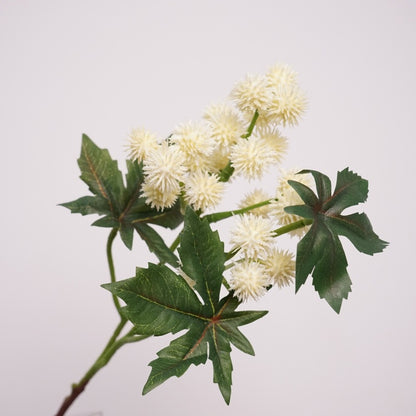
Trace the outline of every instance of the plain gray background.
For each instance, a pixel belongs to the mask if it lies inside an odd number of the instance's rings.
[[[72,215],[58,204],[87,194],[87,187],[79,180],[77,163],[82,133],[87,133],[99,146],[109,148],[114,158],[123,159],[126,136],[132,127],[143,126],[166,136],[177,123],[199,118],[206,105],[224,99],[236,81],[249,72],[263,72],[275,62],[289,63],[299,74],[300,82],[309,99],[309,109],[299,127],[286,130],[291,145],[284,166],[319,169],[334,179],[336,171],[348,166],[370,181],[369,201],[364,208],[381,238],[391,243],[385,253],[371,257],[359,254],[346,242],[353,291],[338,317],[314,291],[309,281],[295,297],[293,289],[275,290],[251,308],[271,310],[264,319],[242,329],[255,346],[255,358],[234,350],[232,356],[234,365],[232,403],[227,407],[212,380],[212,365],[193,367],[180,379],[172,379],[143,398],[140,393],[150,369],[147,365],[171,338],[167,336],[124,347],[88,387],[67,415],[78,416],[99,412],[106,416],[163,415],[332,415],[403,416],[416,414],[415,363],[416,338],[415,333],[414,215],[415,47],[415,2],[410,0],[346,1],[119,1],[0,1],[0,126],[2,150],[1,312],[0,411],[3,415],[53,416],[72,383],[78,380],[97,356],[118,321],[109,294],[98,286],[109,280],[104,251],[108,230],[88,226],[95,218]],[[137,239],[131,254],[117,241],[114,248],[118,278],[132,277],[135,266],[145,266],[150,257]],[[233,208],[246,190],[246,185],[237,183],[222,206]],[[277,174],[271,171],[262,183],[273,193]]]

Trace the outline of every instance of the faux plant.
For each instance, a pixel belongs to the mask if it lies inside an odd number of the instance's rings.
[[[366,201],[369,182],[347,168],[338,172],[334,190],[328,177],[315,170],[281,171],[277,186],[272,195],[257,189],[247,195],[233,211],[217,212],[213,210],[236,177],[260,178],[266,169],[278,165],[287,149],[287,141],[280,129],[297,124],[306,107],[306,100],[297,85],[296,74],[287,66],[275,65],[264,75],[248,76],[234,86],[229,102],[211,106],[204,112],[203,121],[180,124],[163,140],[143,128],[132,130],[127,148],[129,153],[125,178],[107,150],[101,149],[84,134],[79,164],[82,179],[88,186],[91,194],[61,205],[75,213],[101,216],[92,225],[110,228],[106,249],[111,282],[102,285],[112,296],[120,321],[100,356],[63,402],[56,416],[62,416],[94,376],[124,344],[141,341],[149,337],[187,330],[156,354],[157,358],[150,363],[151,371],[143,390],[146,394],[169,378],[183,375],[191,364],[199,365],[211,360],[215,381],[226,403],[230,402],[232,379],[231,346],[253,356],[253,347],[239,328],[263,317],[268,311],[244,310],[244,302],[250,299],[258,300],[275,286],[282,288],[294,282],[297,292],[310,274],[317,293],[338,313],[352,288],[346,258],[339,236],[347,237],[359,251],[371,255],[382,251],[387,244],[375,234],[365,213],[342,214],[345,209]],[[112,253],[113,240],[119,235],[125,246],[131,250],[136,233],[160,262],[138,267],[134,277],[117,282]],[[218,231],[213,231],[212,224],[234,217],[235,222],[230,241],[225,246]],[[278,237],[287,233],[299,239],[296,256],[282,248]],[[169,247],[158,233],[157,226],[175,230],[176,238]]]

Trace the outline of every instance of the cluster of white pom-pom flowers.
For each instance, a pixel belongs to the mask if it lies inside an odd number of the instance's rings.
[[[281,228],[297,222],[299,217],[285,212],[283,207],[302,204],[300,197],[289,185],[287,181],[291,179],[310,185],[308,178],[301,175],[297,175],[295,170],[287,171],[280,177],[275,197],[271,199],[261,191],[257,190],[248,195],[241,204],[242,208],[258,204],[262,201],[269,200],[270,204],[265,205],[238,216],[231,238],[232,252],[237,252],[237,259],[233,258],[231,269],[230,288],[234,290],[235,294],[242,302],[251,298],[255,300],[264,295],[269,287],[276,285],[281,288],[289,285],[293,282],[295,271],[294,255],[287,250],[280,249],[276,245],[276,238]],[[288,231],[291,236],[302,236],[306,230],[305,226]]]
[[[287,139],[279,132],[279,127],[297,124],[306,107],[306,99],[298,87],[295,72],[285,65],[276,65],[263,75],[250,75],[236,84],[230,95],[230,101],[207,107],[201,121],[179,124],[168,138],[163,140],[145,129],[134,129],[129,136],[128,151],[131,158],[143,163],[144,179],[142,194],[150,206],[161,211],[174,205],[178,199],[184,204],[190,204],[196,211],[203,212],[216,206],[221,200],[225,187],[231,176],[242,176],[249,180],[260,178],[269,167],[280,162],[287,149]],[[266,201],[272,202],[240,216],[232,237],[233,250],[237,252],[239,259],[233,260],[229,285],[240,300],[256,299],[265,293],[267,287],[275,283],[280,287],[287,285],[293,280],[295,266],[292,253],[276,248],[274,234],[277,224],[286,225],[298,219],[284,212],[283,207],[301,203],[300,199],[287,183],[287,179],[294,179],[294,171],[283,175],[274,198],[270,198],[261,191],[255,191],[242,202],[245,207]],[[295,179],[302,182],[302,174]]]

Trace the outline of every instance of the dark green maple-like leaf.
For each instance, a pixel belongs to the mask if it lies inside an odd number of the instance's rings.
[[[107,149],[100,149],[87,135],[83,135],[81,153],[78,163],[81,171],[81,178],[88,186],[94,196],[85,196],[73,201],[61,205],[71,210],[72,213],[79,213],[83,215],[96,214],[103,216],[92,224],[96,226],[118,228],[122,240],[128,248],[132,248],[134,230],[138,231],[140,235],[145,234],[149,229],[140,225],[154,224],[169,228],[176,228],[183,220],[183,216],[180,211],[179,203],[169,209],[160,212],[146,205],[145,200],[141,195],[141,188],[144,178],[141,164],[127,159],[127,172],[124,185],[122,174],[118,167],[117,162],[112,159]],[[160,243],[150,248],[159,258],[169,256],[171,261],[173,255],[166,254],[169,249]],[[150,239],[144,239],[148,243]]]
[[[371,255],[382,251],[388,243],[380,239],[374,232],[367,216],[363,213],[356,213],[349,215],[340,215],[344,209],[366,201],[368,192],[368,181],[346,168],[342,171],[338,172],[335,190],[331,194],[331,183],[328,177],[319,172],[311,170],[306,170],[299,172],[303,174],[312,173],[316,184],[317,195],[308,187],[298,181],[288,181],[289,183],[302,199],[305,205],[285,207],[285,211],[308,219],[314,219],[310,229],[297,246],[296,267],[296,292],[304,283],[311,272],[313,279],[313,283],[321,298],[325,298],[332,308],[339,313],[343,299],[347,299],[348,294],[351,290],[351,281],[347,272],[347,262],[343,248],[338,235],[346,236],[359,251]]]
[[[201,220],[193,210],[188,207],[185,216],[185,221],[179,252],[182,264],[182,270],[195,282],[194,291],[184,279],[165,266],[150,264],[147,269],[138,268],[135,277],[119,282],[102,285],[126,302],[125,314],[141,334],[160,335],[188,329],[186,333],[173,341],[158,353],[158,358],[150,363],[152,370],[143,390],[144,395],[173,376],[181,376],[190,366],[205,363],[208,357],[213,363],[214,378],[226,402],[230,402],[232,365],[230,354],[232,344],[244,352],[254,355],[253,349],[249,341],[240,331],[238,327],[252,322],[265,315],[267,311],[235,311],[240,302],[231,293],[220,300],[220,290],[223,278],[225,257],[223,244],[220,240],[217,232],[212,231],[207,220]],[[204,303],[198,299],[197,292]]]

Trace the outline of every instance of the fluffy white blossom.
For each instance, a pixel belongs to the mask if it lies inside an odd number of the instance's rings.
[[[269,109],[269,113],[275,117],[276,121],[281,122],[283,126],[287,125],[292,126],[298,124],[298,123],[306,108],[307,102],[306,98],[297,86],[289,86],[287,87],[283,86],[276,89],[273,94]]]
[[[239,207],[244,208],[271,199],[271,197],[264,191],[259,189],[255,189],[255,190],[246,195],[244,199],[240,202]],[[269,204],[250,210],[252,214],[266,218],[269,217],[272,208],[270,204]]]
[[[264,141],[255,136],[251,136],[247,139],[239,139],[232,149],[230,156],[232,164],[235,170],[235,175],[240,175],[240,174],[249,179],[253,179],[260,178],[270,165],[276,162],[276,156],[274,150]]]
[[[204,113],[203,117],[206,119],[211,129],[211,135],[217,145],[224,148],[228,148],[235,143],[237,139],[243,135],[245,131],[245,126],[239,114],[231,105],[224,103],[209,106]]]
[[[264,110],[268,108],[271,98],[271,92],[268,86],[268,82],[265,76],[261,75],[248,75],[236,84],[231,92],[231,97],[235,102],[238,108],[243,112],[253,115],[256,110],[261,114]]]
[[[179,182],[183,181],[184,176],[186,169],[182,164],[183,160],[183,155],[176,146],[169,146],[167,142],[164,142],[154,150],[149,153],[144,161],[144,165],[143,170],[145,174],[145,178],[142,187],[143,196],[146,197],[146,202],[159,210],[173,205],[180,191],[180,186]]]
[[[224,182],[219,182],[217,175],[210,175],[208,172],[198,171],[189,175],[185,182],[185,200],[195,209],[204,211],[208,208],[215,206],[220,202],[224,188]]]
[[[274,226],[273,222],[268,218],[260,217],[250,213],[244,214],[237,218],[235,226],[231,234],[231,244],[233,245],[233,249],[240,249],[241,254],[250,258],[257,258],[268,254],[272,247],[274,240],[273,236]]]
[[[216,147],[210,157],[209,171],[214,172],[218,172],[223,169],[227,166],[230,160],[231,154],[231,149],[228,147],[218,146],[220,147]]]
[[[146,179],[142,186],[142,193],[146,200],[146,204],[150,205],[152,208],[156,208],[157,210],[161,210],[172,207],[176,201],[180,192],[180,186],[178,182],[173,182],[170,187],[165,187],[165,191],[162,191],[151,183],[147,183]]]
[[[167,142],[164,142],[154,150],[150,152],[144,162],[143,170],[146,176],[145,181],[161,191],[169,190],[173,188],[177,182],[183,180],[185,169],[182,164],[183,160],[183,155],[176,146],[169,146]]]
[[[279,130],[275,127],[267,127],[265,128],[261,128],[257,131],[256,135],[262,140],[266,142],[269,147],[273,150],[275,160],[280,163],[287,151],[288,147],[288,141],[285,137],[280,134]]]
[[[295,274],[295,266],[294,255],[288,251],[275,248],[265,260],[264,264],[267,272],[270,276],[273,282],[280,287],[289,286],[293,281]]]
[[[256,300],[266,293],[266,288],[270,283],[270,281],[264,266],[254,261],[246,260],[235,264],[231,271],[231,277],[229,283],[237,298],[241,301],[246,301],[251,298],[251,299]]]
[[[135,128],[130,132],[128,142],[126,146],[128,153],[129,158],[136,160],[140,162],[145,158],[150,151],[155,150],[158,146],[158,139],[156,135],[149,131],[142,128]]]
[[[286,225],[302,219],[299,216],[285,212],[284,209],[286,206],[297,205],[303,205],[304,203],[295,190],[288,184],[288,180],[293,180],[302,183],[307,186],[311,187],[311,181],[309,175],[303,174],[296,174],[297,170],[291,170],[287,171],[282,171],[282,172],[276,192],[276,201],[272,202],[273,214],[281,225]],[[289,234],[293,236],[302,236],[308,228],[304,227],[290,232]]]
[[[297,84],[297,73],[291,68],[287,65],[280,64],[276,64],[270,68],[266,75],[267,82],[269,87],[273,89],[276,89],[282,86],[293,86]]]
[[[213,151],[214,146],[214,142],[211,136],[211,132],[209,126],[205,123],[188,122],[178,125],[175,129],[170,139],[179,149],[183,155],[183,163],[189,170],[194,171],[200,169],[208,169],[210,164],[210,156]]]

